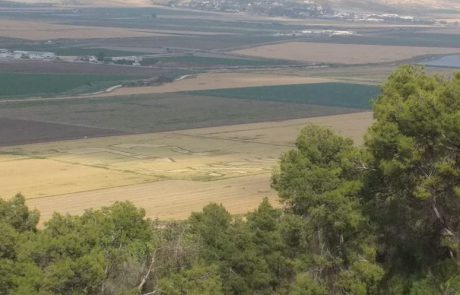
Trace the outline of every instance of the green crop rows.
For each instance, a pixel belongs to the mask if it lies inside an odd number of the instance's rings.
[[[50,96],[67,93],[70,94],[87,93],[96,91],[107,88],[123,81],[133,79],[133,77],[99,75],[59,74],[33,74],[11,73],[0,73],[0,98],[5,97],[16,97],[37,96],[50,95]]]
[[[342,107],[364,109],[370,109],[372,104],[372,100],[376,99],[379,94],[379,90],[378,86],[358,84],[336,83],[320,83],[318,84],[302,84],[294,85],[272,86],[255,87],[198,91],[188,92],[191,94],[218,97],[264,101],[274,101],[292,103],[298,103],[327,106]]]

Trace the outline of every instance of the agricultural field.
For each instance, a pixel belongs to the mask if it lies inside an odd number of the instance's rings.
[[[44,221],[50,218],[53,211],[76,214],[82,213],[85,209],[109,205],[115,201],[127,199],[145,208],[149,217],[164,219],[181,219],[210,202],[224,203],[232,213],[239,214],[255,208],[263,197],[269,197],[275,200],[275,194],[270,188],[270,175],[281,154],[291,148],[297,134],[305,124],[311,123],[329,127],[343,135],[353,137],[358,145],[362,142],[362,136],[373,119],[370,112],[352,114],[262,123],[227,126],[138,135],[131,135],[7,147],[0,148],[0,196],[10,196],[20,191],[27,197],[29,205],[40,210]]]
[[[337,83],[329,83],[301,84],[296,85],[270,86],[209,90],[190,92],[190,94],[207,96],[260,101],[272,101],[314,105],[360,109],[370,109],[373,99],[378,98],[379,90],[377,86],[359,84]]]
[[[78,214],[87,209],[108,205],[119,200],[128,200],[146,208],[149,217],[164,219],[181,219],[210,202],[223,203],[233,214],[242,214],[257,207],[263,197],[268,197],[276,203],[276,194],[270,189],[270,175],[281,154],[291,148],[299,130],[309,122],[330,127],[342,134],[351,137],[359,144],[366,129],[372,121],[368,103],[377,88],[369,85],[337,83],[322,79],[297,76],[281,76],[221,73],[221,77],[210,74],[197,76],[203,83],[191,83],[201,87],[235,86],[248,85],[267,85],[277,83],[310,82],[302,84],[190,91],[190,84],[182,85],[184,92],[178,92],[120,96],[77,98],[47,98],[32,100],[10,100],[1,102],[0,115],[2,126],[6,127],[0,137],[0,196],[10,196],[21,191],[28,199],[28,204],[42,212],[42,223],[51,217],[52,212]],[[358,100],[351,100],[345,95],[355,95]],[[212,82],[211,77],[219,79],[221,84]],[[190,83],[186,79],[175,82]],[[325,101],[315,99],[321,96]]]
[[[138,31],[129,29],[100,27],[82,26],[75,26],[60,24],[54,24],[43,22],[26,21],[4,20],[0,20],[0,37],[13,38],[29,40],[44,41],[56,39],[84,39],[107,38],[119,38],[142,37],[160,35],[159,33],[144,31]],[[31,28],[35,28],[32,31]]]
[[[148,217],[164,219],[181,219],[210,202],[222,203],[235,215],[254,209],[265,196],[276,202],[276,196],[270,187],[270,176],[280,156],[291,147],[300,129],[309,122],[329,127],[361,144],[363,135],[373,120],[369,111],[379,92],[377,85],[399,64],[426,56],[458,53],[460,45],[455,31],[429,25],[360,23],[320,19],[297,20],[152,7],[147,8],[95,7],[33,7],[25,6],[0,9],[0,47],[12,50],[50,51],[60,56],[62,60],[42,61],[2,59],[0,65],[0,197],[8,197],[22,191],[30,207],[40,209],[45,222],[53,212],[80,214],[86,209],[109,205],[118,200],[129,200],[146,209]],[[144,66],[128,66],[71,62],[71,56],[143,56]],[[345,30],[353,32],[352,36],[298,35],[302,30]],[[91,94],[126,81],[135,81],[144,87],[122,87],[111,92]],[[171,82],[156,86],[148,83],[158,77]],[[446,76],[452,73],[442,69],[435,69]]]
[[[308,76],[314,79],[322,79],[326,82],[334,82],[355,83],[373,85],[381,85],[386,79],[395,69],[395,64],[380,64],[378,65],[364,65],[342,66],[337,66],[317,68],[307,68],[302,70],[302,71],[296,69],[281,69],[277,70],[280,75],[298,75],[301,71],[302,75]],[[433,68],[424,69],[431,75],[439,75],[447,77],[451,76],[456,72],[451,68]]]
[[[234,33],[275,32],[279,30],[300,28],[301,26],[283,24],[274,22],[271,20],[262,20],[254,21],[253,18],[235,18],[231,15],[225,14],[202,12],[154,7],[132,8],[110,8],[106,7],[96,8],[86,8],[82,7],[76,12],[71,8],[56,9],[48,11],[44,13],[33,13],[27,14],[21,13],[21,10],[9,10],[5,12],[0,11],[0,17],[24,21],[32,19],[43,22],[51,22],[75,26],[84,26],[132,29],[134,31],[152,30],[161,31],[188,32],[217,33]]]
[[[39,122],[28,119],[24,120],[16,119],[0,118],[0,146],[5,146],[28,144],[38,142],[49,142],[61,140],[98,137],[118,135],[126,134],[126,132],[110,129],[94,128],[90,127],[44,122]]]
[[[282,120],[358,112],[371,108],[370,102],[378,93],[378,87],[368,85],[336,83],[317,83],[310,84],[241,88],[185,92],[179,92],[121,96],[64,98],[13,100],[0,101],[0,118],[28,120],[74,126],[114,130],[127,133],[145,133],[207,127]],[[22,138],[21,129],[17,129],[18,136]],[[16,141],[13,135],[9,140]]]
[[[240,67],[242,66],[247,67],[262,67],[273,66],[288,65],[293,64],[288,61],[271,59],[254,59],[242,58],[220,57],[204,56],[186,55],[181,56],[171,56],[167,57],[147,58],[143,60],[141,64],[144,65],[172,64],[194,66],[208,67],[213,66]]]
[[[66,94],[70,95],[95,92],[106,89],[112,86],[119,84],[123,81],[135,79],[134,77],[93,75],[71,74],[40,74],[6,73],[0,73],[0,99],[5,98],[36,96],[55,96],[61,94]]]
[[[70,62],[51,61],[25,60],[0,60],[0,73],[47,74],[82,74],[102,76],[111,76],[134,77],[134,79],[141,77],[166,76],[174,78],[187,74],[194,73],[189,70],[177,69],[164,69],[144,67],[135,67],[119,65],[97,64]]]
[[[362,31],[362,33],[349,37],[325,38],[319,38],[313,41],[322,43],[345,44],[380,45],[381,46],[398,46],[421,47],[446,48],[460,48],[460,40],[457,34],[452,29],[453,26],[446,27],[430,26],[424,27],[406,27],[380,28],[376,28]]]
[[[270,187],[270,178],[265,175],[258,175],[254,176],[234,178],[210,182],[198,182],[175,180],[170,180],[108,189],[89,192],[77,193],[37,199],[30,199],[27,203],[30,207],[38,209],[41,213],[42,223],[49,219],[55,211],[76,215],[80,215],[86,210],[112,204],[116,202],[129,200],[138,206],[146,209],[147,216],[153,219],[168,220],[183,220],[188,218],[192,212],[197,212],[210,203],[220,203],[233,214],[244,214],[257,208],[263,199],[267,197],[275,207],[280,206],[275,193]]]
[[[126,133],[145,133],[237,124],[268,121],[277,121],[296,118],[300,118],[358,112],[363,110],[354,108],[314,105],[302,103],[291,103],[272,101],[254,101],[242,99],[191,95],[179,93],[112,97],[92,99],[81,98],[60,100],[9,101],[1,103],[0,118],[18,119],[72,126],[86,127],[107,130],[115,130]],[[23,139],[25,130],[11,126],[16,131],[12,137],[3,139],[3,144],[7,145],[8,141],[17,142],[16,136]],[[52,128],[49,133],[54,133]]]
[[[120,8],[82,7],[77,9],[62,7],[36,8],[27,5],[19,7],[10,7],[0,11],[0,47],[12,50],[33,50],[54,52],[65,60],[67,56],[103,55],[107,57],[137,55],[144,55],[144,67],[120,67],[108,65],[70,62],[48,62],[0,60],[0,73],[59,74],[74,74],[135,77],[151,78],[166,76],[174,79],[184,75],[201,73],[205,75],[219,77],[223,73],[210,72],[217,69],[225,72],[223,76],[242,75],[242,78],[231,78],[228,83],[216,81],[220,78],[187,79],[158,87],[130,87],[117,90],[113,95],[128,95],[239,87],[268,86],[277,84],[276,79],[269,80],[265,75],[280,76],[278,84],[303,84],[309,78],[338,80],[321,68],[310,68],[311,64],[334,64],[328,71],[343,71],[338,79],[343,82],[379,83],[391,69],[385,69],[378,78],[369,77],[365,71],[358,79],[351,73],[362,70],[350,66],[370,63],[375,64],[391,64],[421,56],[456,53],[460,45],[449,30],[428,25],[359,24],[341,21],[313,19],[308,21],[185,10],[156,7],[140,8]],[[66,82],[47,83],[39,84],[48,91],[20,89],[15,93],[5,90],[7,96],[65,96],[98,91],[115,85],[99,76],[95,81],[78,85],[65,86]],[[350,30],[356,34],[349,36],[329,36],[320,34],[313,36],[304,36],[292,34],[304,30]],[[63,84],[64,89],[53,89],[56,84]],[[288,75],[281,75],[282,71],[290,71]],[[31,34],[29,27],[35,27]],[[75,91],[67,89],[75,86]],[[108,97],[113,93],[103,93]],[[253,76],[248,82],[244,79]]]
[[[220,89],[225,89],[247,87],[282,85],[307,84],[312,84],[329,82],[333,82],[336,80],[317,77],[311,77],[311,75],[306,75],[297,71],[286,73],[270,71],[235,71],[231,72],[225,71],[215,71],[203,73],[188,75],[184,78],[173,82],[157,86],[137,87],[126,87],[117,89],[109,94],[103,94],[97,95],[98,97],[142,94],[155,94],[166,93],[183,92],[199,90]]]
[[[47,46],[41,49],[47,51],[51,51],[55,53],[59,56],[97,56],[101,55],[105,57],[130,56],[142,54],[148,54],[148,52],[130,51],[115,50],[111,49],[103,48],[96,48],[74,47],[61,47],[56,45],[54,46]],[[36,47],[31,46],[25,49],[29,50],[36,49]],[[25,46],[21,46],[23,50]]]
[[[387,63],[412,59],[419,56],[432,55],[439,55],[460,52],[460,48],[413,47],[407,46],[390,46],[368,45],[346,44],[318,43],[302,42],[289,42],[279,44],[256,47],[235,51],[233,53],[245,56],[291,60],[301,62],[348,65],[359,64],[370,64]]]

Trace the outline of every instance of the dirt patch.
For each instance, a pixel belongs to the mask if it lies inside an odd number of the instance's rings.
[[[410,59],[418,56],[438,54],[458,53],[460,49],[456,48],[411,47],[407,46],[391,46],[369,45],[344,44],[322,43],[291,42],[279,44],[262,46],[236,51],[234,53],[246,56],[292,60],[311,63],[342,64],[356,64],[383,63],[392,62]]]

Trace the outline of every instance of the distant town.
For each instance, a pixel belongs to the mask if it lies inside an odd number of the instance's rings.
[[[109,57],[85,56],[71,56],[61,57],[57,55],[53,52],[33,51],[15,50],[4,49],[0,49],[0,59],[21,60],[30,60],[53,61],[62,60],[70,62],[77,62],[98,63],[119,64],[136,66],[140,66],[143,59],[143,56],[129,56]]]
[[[273,16],[283,16],[297,18],[326,15],[334,12],[328,6],[324,6],[313,1],[306,0],[302,2],[269,0],[259,0],[253,1],[249,0],[192,0],[187,2],[171,1],[169,5],[177,7],[184,7],[203,10],[231,12],[247,12],[255,14]]]
[[[433,23],[435,20],[427,19],[419,19],[413,16],[407,15],[401,15],[393,13],[363,13],[344,11],[336,11],[330,7],[312,0],[298,1],[266,0],[208,0],[204,1],[200,0],[183,1],[173,0],[169,2],[168,6],[211,11],[215,11],[235,13],[245,13],[275,17],[303,18],[310,17],[317,17],[342,20],[347,21],[382,22],[404,23],[405,22],[416,22]]]

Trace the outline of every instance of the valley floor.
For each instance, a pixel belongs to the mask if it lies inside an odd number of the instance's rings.
[[[271,174],[281,155],[291,148],[300,129],[307,124],[316,124],[331,128],[340,134],[353,138],[357,144],[362,144],[362,137],[373,120],[369,111],[359,113],[272,122],[246,124],[137,135],[128,135],[8,147],[0,148],[0,196],[9,197],[19,192],[25,194],[29,206],[40,210],[43,222],[49,219],[54,211],[61,213],[79,214],[85,210],[109,205],[117,201],[129,200],[139,207],[145,208],[148,217],[163,219],[184,219],[210,202],[223,203],[231,213],[240,214],[255,209],[264,196],[276,201],[276,193],[269,188]]]

